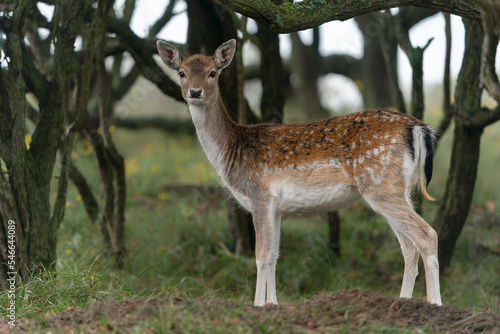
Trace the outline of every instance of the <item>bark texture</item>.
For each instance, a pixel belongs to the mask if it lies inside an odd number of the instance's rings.
[[[37,12],[36,4],[28,1],[21,1],[14,11],[12,17],[4,17],[4,27],[7,38],[4,51],[10,59],[7,70],[1,70],[0,79],[3,87],[0,100],[0,155],[2,162],[2,172],[0,178],[0,211],[2,222],[0,233],[0,259],[3,264],[0,273],[0,287],[6,287],[8,272],[17,272],[17,281],[24,281],[46,269],[54,269],[56,257],[56,232],[63,218],[66,201],[67,169],[67,158],[69,150],[64,147],[62,154],[56,200],[52,209],[50,202],[50,185],[56,161],[56,154],[62,141],[63,145],[71,145],[73,136],[67,118],[66,112],[71,89],[68,78],[81,71],[75,68],[75,59],[71,56],[75,39],[85,25],[80,14],[85,1],[57,4],[62,22],[54,31],[55,36],[54,51],[54,65],[56,72],[49,81],[34,62],[25,46],[24,37],[30,30],[31,19]],[[25,120],[27,107],[26,94],[30,90],[39,100],[38,122],[30,142],[26,141]],[[9,219],[15,222],[15,240],[9,239],[8,226]],[[7,245],[15,245],[15,254],[8,252]],[[14,261],[13,266],[6,266],[9,260]]]
[[[444,271],[450,264],[457,240],[465,224],[473,196],[480,150],[480,140],[484,127],[490,123],[484,122],[484,111],[481,107],[481,89],[479,85],[479,77],[481,66],[481,44],[483,37],[483,31],[481,25],[476,22],[464,20],[466,30],[465,45],[465,51],[462,66],[457,83],[455,94],[454,122],[455,126],[450,169],[448,175],[445,193],[434,222],[439,236],[439,254],[440,270]]]
[[[452,150],[451,165],[446,185],[446,191],[441,204],[434,223],[438,233],[439,239],[438,243],[440,270],[443,271],[449,266],[453,255],[456,243],[466,221],[473,195],[475,182],[477,174],[477,166],[479,159],[480,141],[482,130],[475,128],[469,128],[464,126],[456,125],[454,133],[454,138]]]
[[[257,34],[261,53],[260,72],[261,81],[263,90],[261,100],[261,106],[262,122],[267,123],[283,123],[283,112],[285,101],[285,97],[283,88],[284,84],[284,70],[280,53],[279,44],[279,35],[271,31],[265,26],[259,23],[259,30]]]
[[[328,21],[337,20],[343,21],[361,15],[393,8],[407,6],[414,6],[446,12],[480,22],[481,18],[479,8],[474,2],[467,0],[398,0],[394,1],[380,0],[366,1],[362,0],[344,1],[315,1],[311,0],[292,3],[287,2],[279,5],[270,0],[216,0],[228,8],[266,25],[273,31],[279,33],[289,33],[316,27]]]

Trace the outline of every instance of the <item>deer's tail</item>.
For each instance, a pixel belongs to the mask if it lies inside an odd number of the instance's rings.
[[[433,158],[435,143],[435,131],[430,127],[425,125],[414,128],[414,135],[416,135],[414,142],[414,150],[418,164],[418,178],[419,186],[424,197],[431,201],[437,200],[427,192],[427,186],[432,179],[433,167]]]

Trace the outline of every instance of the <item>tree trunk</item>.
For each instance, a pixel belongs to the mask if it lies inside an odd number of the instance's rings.
[[[125,213],[126,189],[124,160],[114,145],[109,129],[112,112],[112,102],[110,98],[110,86],[107,72],[105,66],[105,56],[104,52],[106,43],[107,15],[113,4],[113,0],[104,0],[99,3],[96,16],[92,27],[95,34],[96,46],[96,64],[98,96],[98,103],[101,139],[102,147],[93,147],[97,151],[102,149],[106,166],[102,166],[102,161],[98,161],[101,172],[101,195],[103,205],[103,209],[99,217],[101,226],[106,226],[105,240],[110,240],[117,268],[123,268],[123,259],[125,252]]]
[[[440,207],[435,219],[435,226],[438,232],[439,239],[438,243],[440,267],[442,271],[449,266],[454,250],[456,242],[465,224],[468,214],[473,195],[479,158],[480,140],[482,133],[482,129],[472,129],[464,126],[456,125],[454,133],[454,137],[450,169],[446,185],[446,190]]]
[[[377,12],[356,17],[355,20],[364,38],[364,55],[361,61],[361,84],[358,86],[363,98],[364,107],[368,109],[373,108],[386,108],[392,105],[390,80],[384,57],[383,48],[383,42],[386,22],[383,18],[383,14]]]
[[[444,115],[437,129],[436,140],[438,144],[444,133],[448,128],[452,121],[453,117],[453,110],[451,100],[451,82],[450,78],[451,58],[452,37],[451,32],[451,21],[450,14],[444,12],[443,14],[445,21],[446,48],[444,68],[443,83],[443,101],[442,106]]]
[[[32,275],[46,269],[55,270],[56,250],[56,233],[64,212],[65,198],[64,165],[58,182],[64,182],[56,199],[53,215],[51,217],[50,192],[50,184],[59,144],[64,134],[64,98],[68,88],[60,85],[67,73],[62,65],[65,52],[75,43],[70,36],[62,34],[59,29],[56,33],[57,41],[54,45],[56,68],[61,69],[52,82],[48,82],[42,75],[24,48],[23,37],[28,16],[33,9],[27,1],[21,1],[11,18],[6,18],[6,47],[4,51],[9,59],[8,68],[0,71],[0,82],[3,88],[0,94],[0,155],[2,162],[0,181],[0,212],[2,223],[0,230],[0,260],[3,264],[0,271],[0,287],[6,288],[8,283],[5,279],[15,277],[17,272],[17,281],[28,281]],[[25,140],[26,88],[34,92],[39,99],[39,119],[28,150]]]
[[[291,62],[293,70],[298,77],[297,83],[293,88],[296,92],[297,97],[300,104],[300,108],[309,120],[316,120],[329,117],[329,113],[322,105],[319,97],[318,82],[322,69],[322,58],[319,52],[319,28],[314,28],[314,40],[312,45],[305,45],[301,40],[298,34],[294,33],[290,35],[292,42],[292,47]]]
[[[388,19],[392,20],[392,16],[389,11],[384,14],[384,20],[386,23],[384,30],[383,35],[380,39],[382,51],[387,71],[388,84],[391,95],[392,105],[400,112],[407,113],[405,101],[399,84],[398,67],[398,45],[396,35],[396,25],[391,23],[387,24]]]
[[[472,199],[476,177],[479,158],[480,140],[484,126],[479,126],[473,122],[480,116],[480,104],[481,90],[479,83],[481,44],[483,35],[481,26],[477,23],[464,20],[466,31],[465,49],[463,61],[455,92],[455,127],[451,160],[445,192],[434,223],[439,236],[438,243],[440,268],[441,272],[450,265],[456,242],[466,221]]]
[[[224,42],[232,38],[237,38],[236,30],[233,19],[227,10],[210,1],[204,0],[187,0],[188,7],[187,11],[189,19],[188,36],[187,46],[190,54],[198,53],[211,54]],[[236,250],[237,254],[251,254],[254,248],[253,223],[251,214],[239,208],[235,200],[228,200],[226,204],[227,206],[229,230],[233,232]],[[222,74],[220,81],[221,94],[223,97],[224,103],[230,115],[234,120],[238,120],[239,100],[238,90],[233,88],[238,86],[238,76],[236,64],[231,64]]]
[[[340,232],[341,225],[340,224],[340,217],[338,211],[328,212],[327,217],[328,226],[329,240],[328,245],[330,250],[339,257],[341,255]]]
[[[252,255],[255,248],[255,233],[252,220],[252,216],[239,207],[235,199],[228,199],[227,205],[229,228],[235,243],[235,255]]]
[[[266,26],[259,23],[257,37],[259,41],[261,54],[260,73],[263,91],[261,101],[261,106],[262,122],[267,123],[283,123],[283,112],[285,101],[283,86],[284,86],[283,66],[279,48],[279,35],[270,31]]]
[[[46,181],[40,177],[37,164],[32,158],[27,156],[22,165],[24,189],[19,187],[16,181],[11,183],[2,176],[0,182],[0,194],[1,202],[0,209],[3,229],[0,233],[2,247],[1,254],[1,260],[3,264],[0,276],[1,277],[0,288],[7,288],[7,278],[11,278],[16,276],[8,273],[17,273],[17,281],[28,281],[32,275],[37,274],[42,271],[55,269],[55,261],[57,257],[56,249],[57,241],[56,236],[57,226],[51,224],[49,193],[50,195],[50,188]],[[13,176],[12,169],[8,168],[9,177]],[[7,251],[9,245],[13,245],[12,252]],[[8,232],[14,230],[14,235]],[[15,235],[15,239],[8,236]],[[6,266],[12,262],[12,266]]]

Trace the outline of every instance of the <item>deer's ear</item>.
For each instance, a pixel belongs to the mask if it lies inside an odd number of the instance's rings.
[[[236,41],[235,39],[231,39],[220,46],[215,52],[213,57],[218,68],[220,70],[228,66],[231,62],[235,53],[236,47]]]
[[[170,68],[177,71],[179,69],[182,59],[180,52],[174,47],[168,43],[160,40],[157,41],[157,46],[159,54],[163,62]]]

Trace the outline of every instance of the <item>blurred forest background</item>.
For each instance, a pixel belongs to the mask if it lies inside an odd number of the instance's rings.
[[[429,2],[428,8],[404,7],[388,10],[374,1],[360,9],[330,8],[321,11],[314,0],[294,3],[275,1],[265,8],[248,1],[172,0],[155,10],[160,14],[148,23],[147,31],[135,32],[130,24],[141,1],[92,0],[0,1],[0,163],[1,265],[0,286],[6,288],[9,258],[15,260],[24,316],[52,307],[62,310],[67,306],[101,299],[143,296],[145,291],[194,297],[210,295],[250,302],[255,281],[251,219],[226,194],[198,142],[175,75],[160,63],[154,42],[182,16],[187,20],[186,42],[181,44],[175,38],[162,37],[186,54],[211,54],[224,41],[237,37],[239,49],[232,65],[222,73],[221,91],[233,119],[242,124],[265,122],[296,123],[374,108],[387,108],[414,115],[440,130],[430,191],[439,201],[417,203],[424,218],[438,231],[443,301],[470,309],[500,310],[500,127],[500,87],[495,71],[500,9],[494,1]],[[319,291],[355,288],[379,290],[390,296],[398,296],[404,267],[398,242],[384,222],[360,202],[339,212],[289,216],[284,219],[281,252],[277,273],[279,300],[291,301]],[[443,58],[431,60],[444,64],[440,82],[424,86],[423,60],[432,38],[418,46],[409,39],[413,28],[436,16],[443,16],[445,38]],[[352,18],[363,39],[360,55],[323,52],[321,46],[329,40],[318,27],[324,22]],[[466,40],[460,75],[450,73],[452,37]],[[449,12],[463,17],[465,36],[452,36]],[[8,220],[16,221],[16,255],[9,254]],[[417,280],[415,295],[422,298],[425,290],[422,274]],[[38,278],[47,276],[54,278],[49,294]],[[399,73],[401,61],[408,62],[410,74]],[[289,42],[286,58],[280,48],[284,38]],[[399,83],[402,75],[411,79],[407,88]],[[309,27],[307,35],[296,32]]]

